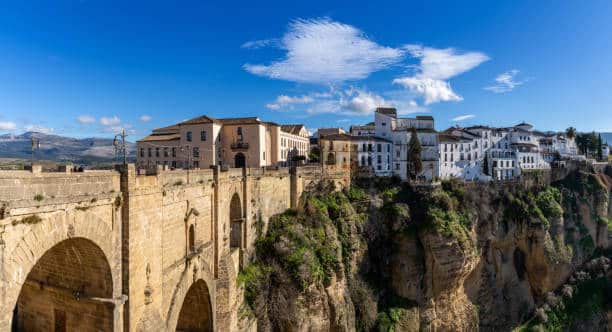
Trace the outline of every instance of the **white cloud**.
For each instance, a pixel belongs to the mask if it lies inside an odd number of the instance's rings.
[[[292,109],[295,105],[312,103],[314,100],[314,98],[307,95],[299,96],[293,96],[281,95],[276,98],[276,100],[272,103],[265,104],[268,109],[277,110],[288,108]]]
[[[452,121],[456,121],[457,122],[462,121],[476,117],[474,116],[476,115],[469,114],[468,115],[464,115],[458,116],[453,118]]]
[[[399,62],[404,56],[404,50],[381,46],[371,40],[360,30],[352,26],[333,21],[327,18],[308,20],[295,20],[289,24],[289,29],[278,43],[279,48],[286,51],[285,57],[268,65],[256,64],[245,64],[243,68],[253,74],[271,78],[297,82],[320,83],[340,82],[350,80],[356,80],[365,78],[373,72],[386,68]]]
[[[128,124],[123,124],[125,125],[115,126],[111,126],[105,127],[100,131],[103,133],[107,133],[118,134],[125,130],[126,134],[131,135],[135,134],[137,132],[133,129],[132,128],[131,130],[132,126]]]
[[[414,57],[420,59],[420,63],[416,67],[416,72],[414,76],[401,77],[394,79],[392,83],[401,85],[408,89],[412,92],[423,97],[426,105],[432,104],[442,101],[460,101],[464,99],[453,91],[448,80],[451,78],[466,72],[476,67],[490,58],[486,55],[479,52],[470,52],[458,54],[454,48],[438,49],[416,45],[408,45],[404,48]]]
[[[30,132],[37,132],[41,133],[48,134],[52,133],[54,130],[53,128],[41,127],[43,126],[35,125],[26,125],[24,128],[25,131]]]
[[[109,126],[118,125],[121,121],[119,117],[115,116],[111,117],[104,117],[100,118],[100,124],[107,126]]]
[[[393,79],[393,83],[402,85],[407,88],[412,92],[421,95],[424,99],[426,105],[443,101],[460,101],[464,99],[455,93],[448,82],[429,78],[411,77],[404,77],[404,78]]]
[[[341,107],[349,112],[358,115],[365,115],[373,113],[377,107],[391,106],[391,103],[387,101],[382,97],[376,94],[369,92],[361,90],[357,90],[354,94],[347,99],[348,100],[341,101]]]
[[[152,120],[152,117],[148,115],[143,115],[139,117],[139,121],[144,122],[148,122]]]
[[[14,122],[0,122],[0,130],[4,131],[9,130],[14,130],[18,127],[17,126]]]
[[[76,118],[79,123],[87,124],[91,123],[95,123],[96,119],[93,117],[86,115],[82,115]]]
[[[257,40],[245,42],[245,43],[241,45],[242,48],[253,49],[257,49],[272,46],[278,43],[278,39],[264,39],[262,40]]]
[[[491,91],[495,93],[503,93],[511,91],[518,86],[522,85],[525,81],[518,81],[514,79],[519,72],[519,70],[513,69],[498,75],[495,79],[495,83],[490,86],[484,87],[485,90]]]

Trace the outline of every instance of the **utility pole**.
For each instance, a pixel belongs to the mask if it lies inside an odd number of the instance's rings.
[[[118,154],[120,151],[123,155],[123,166],[126,167],[127,165],[127,153],[126,136],[125,129],[122,129],[121,133],[114,136],[113,143],[115,154],[116,160],[117,158]]]

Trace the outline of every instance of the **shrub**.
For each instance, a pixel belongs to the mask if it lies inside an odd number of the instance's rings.
[[[41,194],[37,194],[34,196],[34,200],[39,201],[39,202],[43,200],[44,200],[44,196]]]
[[[31,225],[36,224],[42,221],[42,219],[37,215],[32,215],[23,218],[19,220],[13,220],[12,225],[14,226],[20,224],[24,224]]]

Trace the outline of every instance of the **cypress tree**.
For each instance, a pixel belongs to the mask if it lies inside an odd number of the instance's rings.
[[[417,133],[415,128],[411,128],[411,137],[409,142],[408,159],[408,174],[411,179],[415,179],[418,174],[422,172],[422,163],[421,156],[422,148],[418,138]]]

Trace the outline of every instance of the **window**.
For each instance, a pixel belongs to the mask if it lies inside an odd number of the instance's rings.
[[[189,130],[186,134],[186,141],[191,142],[192,140],[192,132],[190,131]]]
[[[193,167],[195,168],[199,168],[199,161],[193,161]]]
[[[242,142],[243,140],[243,134],[242,129],[243,128],[239,127],[237,129],[237,138],[238,142]]]
[[[171,163],[171,167],[174,168],[176,168],[177,164],[176,166],[176,161],[172,161]]]
[[[377,155],[377,164],[381,164],[382,162],[382,160],[381,155]]]
[[[373,151],[372,146],[372,144],[368,144],[368,151],[371,152]]]
[[[144,152],[144,148],[141,148],[140,151],[140,157],[144,157],[145,153]]]
[[[160,148],[159,147],[155,149],[157,151],[155,153],[156,157],[160,157]]]
[[[384,122],[382,122],[382,126],[386,126],[386,123]]]
[[[263,152],[263,159],[265,162],[266,159],[266,155],[264,150]]]
[[[168,149],[169,148],[165,147],[163,149],[163,153],[164,157],[168,157],[169,156]]]
[[[365,156],[362,156],[361,158],[361,162],[360,166],[365,166],[366,161]]]
[[[387,153],[391,152],[390,151],[390,144],[387,144]]]
[[[176,157],[176,148],[174,147],[172,147],[172,151],[171,154],[172,152],[172,157]]]
[[[367,151],[366,144],[367,143],[363,143],[362,146],[362,151],[365,151],[363,152]]]
[[[192,152],[193,157],[195,158],[199,158],[199,147],[193,147]]]
[[[207,135],[206,131],[201,131],[201,141],[206,141],[206,137]]]
[[[370,157],[367,158],[368,166],[371,166],[372,164],[372,158]]]
[[[377,152],[380,153],[382,152],[382,146],[379,142],[377,145]]]
[[[148,157],[152,157],[152,148],[148,148]]]

